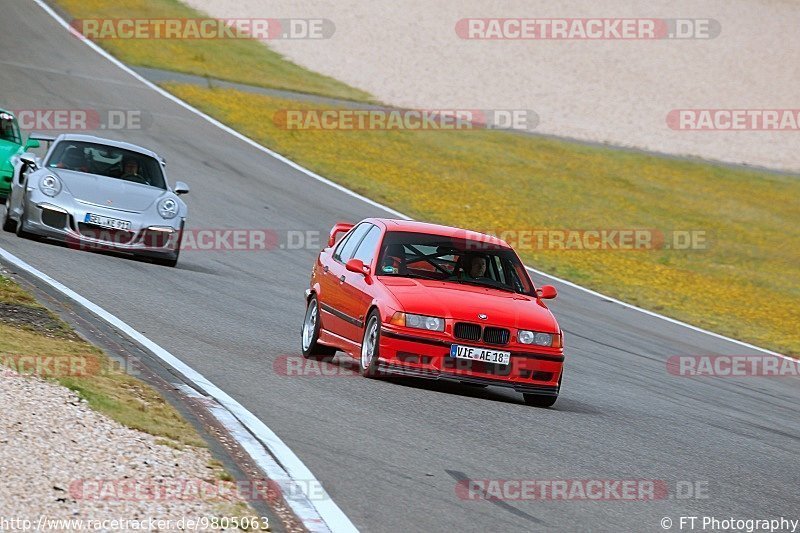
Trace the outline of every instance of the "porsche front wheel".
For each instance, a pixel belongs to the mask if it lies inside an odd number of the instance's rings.
[[[4,231],[9,232],[15,232],[16,228],[16,223],[10,216],[10,192],[9,195],[6,199],[5,204],[5,209],[2,227]]]

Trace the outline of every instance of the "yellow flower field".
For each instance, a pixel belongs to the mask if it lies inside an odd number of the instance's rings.
[[[653,229],[669,237],[673,231],[694,231],[708,239],[704,249],[596,250],[543,250],[534,245],[517,248],[522,258],[532,266],[624,300],[733,337],[800,356],[800,246],[800,182],[797,177],[701,163],[498,131],[408,131],[294,130],[278,127],[273,119],[280,110],[325,109],[321,106],[224,89],[213,89],[181,84],[166,84],[167,90],[261,143],[358,192],[420,219],[491,232],[541,230]]]

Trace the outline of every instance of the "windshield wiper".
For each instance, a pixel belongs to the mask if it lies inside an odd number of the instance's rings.
[[[390,277],[412,278],[419,279],[423,279],[435,281],[446,281],[438,278],[429,277],[417,274],[407,273],[409,274],[382,274],[384,275]]]
[[[514,289],[507,287],[503,285],[497,285],[489,284],[478,281],[469,280],[454,278],[456,279],[447,279],[442,281],[449,281],[459,283],[467,284],[500,290],[513,293],[518,293]]]

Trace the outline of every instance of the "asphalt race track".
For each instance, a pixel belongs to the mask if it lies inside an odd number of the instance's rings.
[[[662,531],[661,518],[682,515],[751,518],[799,518],[800,381],[793,378],[686,378],[667,373],[666,360],[674,354],[757,354],[742,346],[647,315],[561,284],[552,307],[566,333],[566,375],[561,397],[552,410],[526,407],[517,393],[492,388],[483,390],[431,383],[369,380],[357,376],[303,377],[279,375],[272,367],[277,357],[299,356],[300,328],[304,313],[303,293],[317,249],[254,251],[185,251],[176,269],[108,255],[85,252],[1,233],[0,246],[113,313],[194,367],[270,426],[305,462],[356,526],[366,531],[527,531],[545,529],[596,531]],[[152,148],[167,159],[169,180],[190,183],[188,228],[263,228],[276,232],[284,243],[286,231],[328,231],[335,221],[385,215],[379,209],[321,183],[242,142],[141,84],[65,31],[33,2],[4,0],[0,28],[0,105],[13,109],[124,109],[145,111],[151,119],[144,129],[106,134]],[[674,489],[678,481],[708,483],[708,498],[647,501],[465,501],[454,490],[459,478],[500,479],[663,479]],[[744,305],[770,305],[755,298]]]

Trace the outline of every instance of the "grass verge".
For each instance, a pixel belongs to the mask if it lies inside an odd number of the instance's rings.
[[[337,80],[308,70],[293,63],[255,40],[238,39],[98,39],[97,43],[121,60],[131,65],[175,71],[264,87],[287,90],[356,101],[371,102],[372,98],[368,93],[351,87]],[[122,18],[155,20],[166,19],[193,19],[207,16],[175,0],[125,0],[124,5],[110,0],[56,0],[56,3],[76,19],[117,19]]]
[[[86,342],[74,333],[69,326],[36,302],[33,297],[8,278],[0,276],[0,362],[24,374],[33,374],[52,379],[76,392],[95,410],[128,427],[167,439],[178,445],[205,447],[205,443],[193,427],[153,388],[125,372],[98,348]]]
[[[800,334],[795,326],[800,320],[800,230],[796,223],[800,205],[800,181],[795,177],[500,132],[326,131],[288,131],[276,127],[272,120],[276,110],[310,108],[304,103],[223,89],[210,89],[178,84],[165,84],[166,89],[255,140],[350,188],[418,218],[485,231],[545,229],[608,229],[651,228],[666,234],[676,230],[702,231],[709,239],[708,250],[597,251],[517,249],[530,265],[580,284],[713,331],[790,354],[800,355]],[[150,41],[118,40],[99,43],[116,56],[131,64],[204,75],[250,84],[364,101],[370,98],[362,92],[294,65],[255,41]],[[56,0],[76,18],[164,17],[192,17],[198,14],[176,0],[132,0],[122,8],[110,0]]]
[[[541,250],[535,246],[517,247],[524,260],[532,266],[638,305],[733,337],[796,355],[800,354],[800,336],[795,326],[800,320],[800,229],[796,220],[800,207],[800,181],[797,177],[722,166],[497,131],[407,131],[289,130],[277,126],[273,119],[278,111],[289,109],[322,109],[326,107],[226,89],[212,89],[182,84],[164,84],[167,90],[253,139],[362,194],[418,218],[483,231],[523,231],[533,229],[654,229],[668,236],[675,230],[703,231],[708,241],[705,249],[660,249],[640,251]]]

